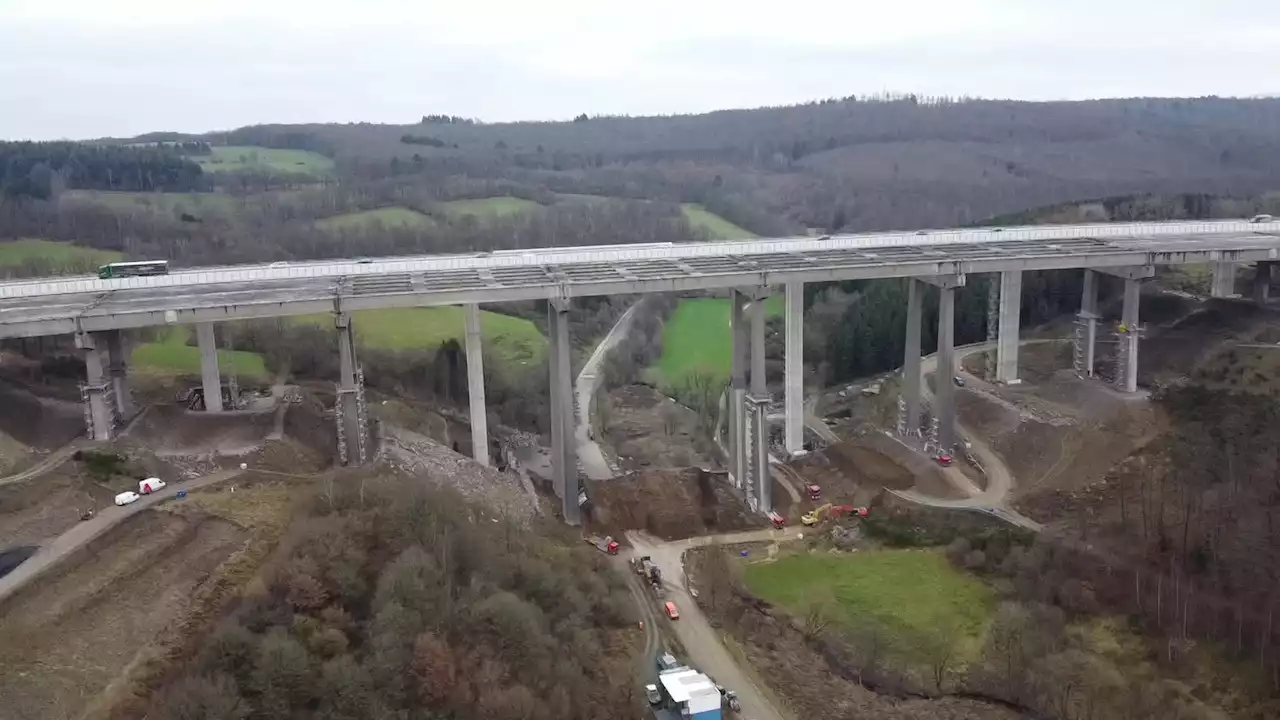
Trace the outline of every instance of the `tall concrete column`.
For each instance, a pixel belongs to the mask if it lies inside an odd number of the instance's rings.
[[[787,450],[793,454],[803,450],[805,420],[804,415],[803,354],[803,312],[804,296],[802,283],[790,283],[785,286],[785,399],[785,442]]]
[[[581,511],[578,502],[580,488],[576,449],[573,440],[573,381],[571,371],[572,350],[569,342],[568,301],[548,301],[548,312],[551,346],[550,388],[552,415],[553,481],[562,501],[562,512],[565,523],[576,526],[581,524]]]
[[[1122,369],[1121,390],[1131,393],[1137,391],[1139,325],[1140,321],[1139,314],[1140,292],[1141,283],[1140,279],[1124,278],[1121,324],[1124,328],[1119,341],[1124,344],[1122,351],[1124,355],[1124,365]]]
[[[113,387],[117,415],[122,422],[134,415],[135,409],[127,376],[128,358],[129,347],[120,330],[115,330],[105,333],[110,360],[109,373]]]
[[[1212,274],[1210,294],[1215,298],[1226,298],[1235,295],[1236,263],[1219,261],[1212,264]]]
[[[939,291],[939,302],[937,371],[935,375],[936,395],[937,400],[935,410],[938,426],[938,442],[944,452],[953,451],[955,443],[955,386],[952,378],[955,374],[954,359],[954,325],[955,287],[941,287]]]
[[[105,371],[108,361],[104,345],[107,341],[98,333],[81,333],[76,335],[76,346],[83,351],[86,369],[86,382],[83,393],[84,400],[87,404],[86,420],[91,437],[99,442],[112,440],[115,420],[114,409],[108,399],[110,384]]]
[[[751,304],[750,332],[751,336],[751,370],[750,385],[754,415],[752,426],[754,436],[752,440],[753,457],[749,460],[752,464],[752,475],[756,481],[755,494],[758,512],[767,512],[772,509],[771,490],[771,476],[769,466],[769,430],[768,412],[770,397],[767,384],[765,342],[766,315],[765,296],[760,293]]]
[[[486,467],[490,463],[488,447],[487,417],[479,308],[478,304],[467,304],[465,308],[465,334],[469,403],[473,458]]]
[[[221,383],[214,325],[210,322],[196,323],[197,342],[201,357],[201,373],[206,412],[221,412],[223,408],[222,404]]]
[[[1259,303],[1266,303],[1269,299],[1272,271],[1272,263],[1268,261],[1259,261],[1256,265],[1256,271],[1253,283],[1253,299]]]
[[[915,435],[920,429],[921,382],[921,334],[923,283],[915,278],[907,278],[908,298],[907,319],[903,369],[903,385],[901,393],[905,408],[905,429],[908,435]]]
[[[361,421],[362,407],[362,392],[353,323],[349,313],[339,313],[334,317],[338,338],[339,365],[338,398],[342,427],[343,441],[346,447],[345,456],[347,464],[356,465],[362,464],[365,459],[365,429]]]
[[[746,295],[734,289],[731,293],[731,355],[732,359],[729,398],[729,423],[730,431],[729,454],[729,470],[738,486],[744,488],[745,466],[744,460],[745,418],[749,341],[745,307],[748,301]]]
[[[1082,374],[1086,377],[1093,377],[1095,370],[1097,327],[1099,317],[1097,311],[1098,273],[1092,270],[1084,269],[1081,309],[1079,315],[1080,321],[1083,325]]]
[[[1007,384],[1018,384],[1018,361],[1021,301],[1022,271],[1005,271],[1000,274],[999,325],[997,348],[996,381]]]

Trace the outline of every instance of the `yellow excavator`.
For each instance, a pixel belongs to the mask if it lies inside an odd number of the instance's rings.
[[[821,521],[829,510],[833,507],[833,503],[827,503],[809,512],[802,515],[801,520],[802,524],[806,526],[811,526],[815,525]]]

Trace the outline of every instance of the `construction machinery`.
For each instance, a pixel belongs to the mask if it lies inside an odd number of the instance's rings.
[[[810,500],[816,501],[821,499],[821,486],[815,483],[809,483],[804,486]]]
[[[828,503],[802,515],[801,522],[806,526],[813,526],[820,522],[833,507],[833,503]]]
[[[786,519],[777,513],[772,511],[767,514],[771,523],[771,524],[774,529],[783,529],[786,525]]]
[[[859,517],[866,517],[870,510],[865,506],[835,505],[829,503],[801,516],[801,520],[804,525],[809,526],[816,525],[828,516],[837,518],[849,515],[855,515]]]
[[[633,567],[636,573],[640,575],[648,582],[656,593],[661,595],[662,591],[661,573],[658,567],[652,563],[651,558],[647,556],[641,556],[633,560]]]
[[[584,538],[587,543],[592,545],[602,552],[611,555],[617,555],[619,548],[619,543],[614,540],[611,536],[602,536],[592,535]]]

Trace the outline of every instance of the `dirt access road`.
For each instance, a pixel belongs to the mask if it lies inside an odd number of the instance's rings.
[[[0,579],[0,603],[20,588],[78,549],[137,512],[165,501],[175,496],[178,491],[195,489],[232,479],[242,474],[241,470],[224,470],[178,484],[171,484],[159,491],[143,497],[130,505],[109,507],[97,513],[92,519],[82,522],[43,546],[34,554],[6,576]]]
[[[1041,524],[1009,508],[1007,504],[1008,495],[1014,484],[1013,478],[1002,458],[992,450],[986,442],[956,422],[956,432],[968,441],[973,454],[982,466],[987,480],[987,488],[979,489],[956,467],[945,468],[944,473],[954,486],[969,497],[957,500],[932,498],[910,490],[894,491],[897,495],[914,502],[935,507],[969,509],[984,511],[1006,521],[1033,531],[1042,530]],[[963,372],[963,360],[970,355],[995,348],[995,342],[983,342],[955,348],[955,367],[952,372],[961,376],[968,382],[985,384],[980,379]],[[937,373],[937,353],[922,358],[921,365],[922,379],[934,373],[936,382],[953,382],[951,372],[944,377]],[[921,383],[922,398],[927,402],[934,402],[933,393],[927,381]],[[1023,340],[1019,345],[1059,342],[1058,340]]]
[[[676,603],[680,611],[680,618],[670,624],[687,653],[689,664],[725,687],[737,691],[742,707],[740,717],[746,720],[792,720],[789,716],[773,705],[757,683],[750,669],[741,667],[725,647],[719,632],[712,627],[689,592],[682,558],[688,549],[710,545],[758,542],[779,542],[800,539],[804,528],[788,528],[783,530],[766,529],[691,538],[677,541],[665,542],[641,533],[626,533],[632,547],[632,556],[648,555],[664,574],[664,585],[668,598]],[[654,601],[644,594],[638,600],[651,607]]]
[[[593,439],[590,430],[591,419],[590,415],[591,401],[601,381],[600,370],[607,353],[628,333],[642,299],[627,309],[610,331],[600,342],[582,368],[575,382],[575,392],[578,411],[578,421],[575,433],[577,452],[582,471],[591,479],[596,481],[609,480],[616,474],[604,455],[600,447]]]
[[[92,444],[86,440],[77,440],[56,450],[37,464],[19,473],[6,477],[0,478],[0,486],[22,482],[40,475],[55,468],[70,459],[75,452]]]

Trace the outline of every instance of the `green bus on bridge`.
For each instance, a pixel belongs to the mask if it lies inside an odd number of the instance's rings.
[[[100,266],[98,270],[98,278],[103,279],[109,279],[125,277],[164,275],[169,273],[168,261],[141,261],[112,263]]]

